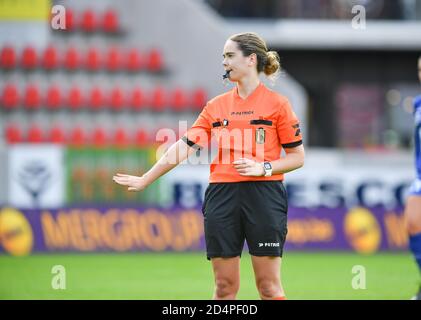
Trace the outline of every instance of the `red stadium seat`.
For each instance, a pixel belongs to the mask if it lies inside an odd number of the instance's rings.
[[[3,91],[1,99],[1,103],[4,109],[13,109],[18,107],[19,103],[19,93],[15,85],[11,84],[7,84],[3,89]]]
[[[22,142],[23,140],[23,138],[21,130],[19,127],[13,124],[9,124],[5,129],[5,138],[8,144],[9,143],[10,144]]]
[[[188,99],[187,95],[181,88],[177,88],[171,93],[171,97],[170,104],[175,111],[181,111],[185,110],[188,104]]]
[[[79,68],[81,63],[78,51],[75,48],[71,47],[69,48],[68,48],[65,54],[64,63],[65,68],[69,70],[74,70]]]
[[[46,98],[46,104],[47,108],[54,110],[60,108],[62,104],[62,100],[61,99],[62,97],[60,89],[56,86],[55,87],[54,85],[49,88],[48,87]]]
[[[194,110],[202,110],[206,104],[207,102],[207,95],[205,90],[201,88],[197,88],[199,89],[195,89],[192,94],[192,98],[191,105],[193,106]]]
[[[116,47],[110,47],[107,53],[106,62],[106,68],[110,71],[115,71],[119,70],[122,66],[122,63],[121,54],[118,48]]]
[[[99,51],[95,48],[90,48],[87,53],[86,56],[85,64],[85,68],[91,71],[96,71],[101,68],[101,64],[100,55]]]
[[[114,133],[114,137],[113,141],[115,145],[120,146],[127,146],[129,143],[129,138],[127,132],[124,128],[118,128]]]
[[[27,141],[31,143],[39,143],[43,142],[44,136],[43,138],[43,133],[40,127],[34,124],[29,129],[27,133]]]
[[[23,49],[22,55],[21,64],[23,68],[28,69],[33,69],[37,67],[38,65],[37,53],[34,47],[29,46]]]
[[[123,109],[126,102],[124,96],[124,92],[119,88],[114,88],[111,92],[110,100],[110,104],[112,109],[117,111]]]
[[[142,69],[142,59],[141,55],[139,51],[135,49],[130,49],[127,54],[126,65],[126,69],[129,71],[134,72],[138,71]]]
[[[6,46],[1,49],[0,54],[0,67],[4,69],[12,69],[16,67],[16,53],[13,47],[7,46]]]
[[[42,67],[47,70],[52,70],[57,68],[58,66],[58,59],[56,47],[50,46],[46,48],[43,54],[41,64],[42,62]]]
[[[89,104],[90,108],[94,110],[98,110],[102,108],[104,106],[105,102],[105,101],[102,90],[100,88],[96,87],[95,87],[91,89],[89,99]]]
[[[68,107],[72,110],[77,110],[82,108],[83,104],[83,98],[81,90],[77,87],[72,87],[69,91],[68,93],[67,102]]]
[[[146,104],[146,98],[144,94],[140,88],[136,88],[132,90],[130,100],[130,107],[134,109],[135,110],[139,110],[143,108]]]
[[[65,16],[66,30],[69,31],[73,31],[75,28],[75,23],[74,14],[72,10],[68,8],[66,8]]]
[[[54,143],[62,144],[66,143],[66,139],[64,130],[60,127],[59,126],[55,126],[51,128],[48,134],[48,141]]]
[[[35,110],[33,109],[38,109],[40,106],[40,102],[41,98],[40,94],[39,89],[36,85],[28,85],[26,88],[23,99],[24,101],[24,106],[28,109]]]
[[[99,147],[105,146],[107,143],[107,138],[106,131],[102,128],[99,127],[95,129],[93,133],[92,141],[94,145],[94,146]]]
[[[163,111],[166,106],[166,95],[164,89],[160,87],[156,87],[152,92],[151,97],[151,105],[154,111]]]
[[[149,71],[153,72],[157,72],[163,69],[163,62],[162,55],[160,51],[156,49],[152,49],[148,54],[147,66]]]
[[[119,28],[119,24],[118,17],[115,11],[110,9],[104,12],[102,19],[102,30],[107,33],[114,33],[118,32]]]
[[[143,129],[139,129],[136,131],[135,138],[135,144],[139,146],[143,146],[147,144],[148,142],[148,133]]]
[[[95,32],[98,27],[97,22],[97,18],[94,11],[89,9],[88,9],[84,11],[82,15],[81,27],[83,31],[88,32]]]
[[[71,130],[69,140],[69,144],[73,146],[83,146],[87,144],[87,138],[86,133],[83,128],[79,127],[76,127]]]

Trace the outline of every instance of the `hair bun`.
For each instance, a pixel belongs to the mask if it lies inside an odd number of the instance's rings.
[[[266,63],[264,67],[264,73],[268,76],[272,75],[273,74],[278,73],[281,71],[280,58],[277,52],[273,51],[268,51],[267,54],[267,59]]]

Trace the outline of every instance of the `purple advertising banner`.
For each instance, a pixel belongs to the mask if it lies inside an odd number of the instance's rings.
[[[14,255],[24,255],[37,252],[128,252],[199,251],[205,249],[203,222],[203,216],[200,209],[184,209],[180,208],[162,209],[155,207],[110,207],[104,208],[96,207],[76,207],[48,210],[23,210],[7,207],[0,208],[0,253],[8,253]],[[408,242],[402,210],[387,210],[382,207],[374,208],[354,207],[356,208],[319,208],[315,209],[289,208],[288,233],[284,250],[348,250],[368,254],[386,250],[406,250]]]

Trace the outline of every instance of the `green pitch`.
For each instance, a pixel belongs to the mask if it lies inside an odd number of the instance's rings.
[[[143,253],[134,254],[56,254],[34,255],[22,258],[0,255],[0,299],[142,299],[211,299],[213,288],[211,264],[206,259],[203,253],[171,253],[167,254]],[[389,254],[379,254],[371,256],[364,256],[348,253],[307,253],[287,252],[283,260],[282,273],[283,283],[288,299],[409,299],[415,292],[419,284],[419,275],[412,257],[407,253]],[[259,299],[255,287],[250,258],[246,253],[241,260],[241,283],[238,299]],[[52,288],[52,269],[55,264],[64,266],[66,274],[66,290],[56,290]],[[366,273],[366,289],[354,290],[352,286],[353,273],[352,268],[356,265],[364,266]]]

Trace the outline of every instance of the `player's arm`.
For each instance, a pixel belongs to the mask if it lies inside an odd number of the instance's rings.
[[[128,191],[141,191],[151,184],[156,180],[174,168],[180,163],[187,159],[190,155],[196,151],[196,149],[190,146],[184,141],[180,139],[169,148],[163,155],[155,164],[151,169],[141,176],[136,176],[118,173],[112,177],[114,181],[119,184],[128,187]]]
[[[303,144],[298,146],[289,148],[284,148],[286,156],[277,160],[270,162],[272,169],[272,174],[277,174],[286,173],[298,169],[304,165],[304,160],[305,154]],[[265,174],[263,163],[257,162],[253,160],[244,158],[241,158],[233,162],[233,165],[240,175],[245,176],[264,176]]]
[[[272,174],[277,174],[286,173],[297,169],[303,166],[304,162],[305,153],[303,145],[298,145],[300,146],[289,148],[284,148],[286,156],[275,161],[271,162],[272,168]]]
[[[209,141],[211,128],[209,119],[211,118],[208,109],[208,103],[202,111],[190,130],[179,140],[169,148],[151,169],[142,176],[135,176],[117,173],[113,178],[114,181],[119,184],[128,187],[128,191],[141,191],[151,184],[160,177],[174,168],[180,163],[187,159],[188,157],[199,149],[201,149],[201,145],[205,144]]]

